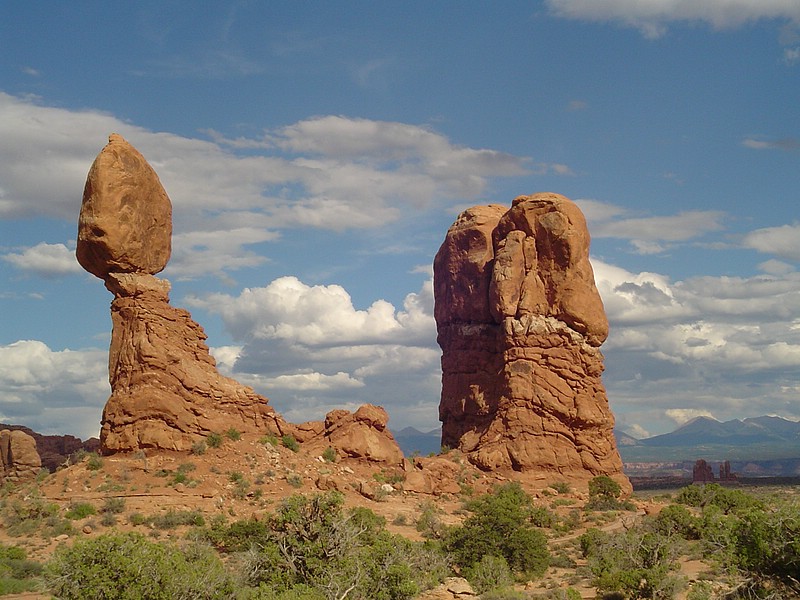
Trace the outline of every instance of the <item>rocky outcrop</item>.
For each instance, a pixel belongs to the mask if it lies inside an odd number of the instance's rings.
[[[330,411],[326,416],[322,433],[308,442],[307,446],[310,452],[318,451],[322,452],[328,447],[335,449],[339,457],[356,459],[393,466],[403,465],[404,455],[391,433],[387,428],[388,415],[382,407],[367,404],[361,406],[353,413],[341,409]]]
[[[36,432],[25,426],[0,424],[0,430],[7,429],[11,431],[18,430],[30,436],[35,440],[36,450],[41,460],[41,466],[52,472],[65,463],[72,454],[80,450],[93,453],[99,449],[99,440],[95,438],[90,438],[84,441],[72,435],[46,435]]]
[[[91,167],[86,184],[79,222],[77,258],[86,270],[103,279],[108,290],[115,295],[111,306],[113,330],[109,358],[109,376],[112,392],[103,412],[100,440],[102,452],[109,453],[146,448],[187,450],[206,434],[233,429],[243,432],[293,433],[293,429],[269,405],[267,399],[258,395],[250,388],[219,374],[205,342],[205,333],[186,311],[169,305],[169,282],[152,276],[165,267],[170,255],[171,239],[171,204],[155,173],[139,152],[120,136],[113,134]]]
[[[517,197],[509,209],[496,205],[474,207],[461,213],[449,231],[434,261],[435,314],[442,355],[443,382],[440,409],[443,446],[460,449],[479,469],[557,473],[585,479],[598,474],[610,474],[629,487],[613,437],[613,419],[602,382],[603,358],[599,348],[608,335],[608,324],[589,260],[589,234],[580,208],[563,196],[548,193]]]
[[[42,466],[41,460],[36,448],[36,442],[33,437],[22,431],[5,429],[0,432],[0,467],[2,467],[2,475],[4,479],[14,482],[24,481],[36,478]]]

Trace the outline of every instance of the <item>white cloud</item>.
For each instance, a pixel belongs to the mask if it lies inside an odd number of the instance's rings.
[[[107,366],[107,351],[92,349],[75,351],[66,349],[59,351],[52,350],[41,341],[23,340],[0,347],[0,422],[26,425],[41,433],[72,434],[84,438],[98,435],[102,408],[110,393]]]
[[[246,247],[275,239],[281,229],[304,227],[338,230],[383,227],[396,220],[452,204],[454,199],[478,198],[492,178],[525,175],[533,168],[569,173],[567,165],[532,165],[529,159],[487,149],[475,149],[452,144],[446,137],[422,126],[337,116],[320,116],[269,131],[259,140],[226,140],[219,136],[210,141],[152,132],[98,111],[79,111],[45,106],[35,100],[16,97],[0,92],[0,205],[0,218],[51,217],[74,222],[79,210],[81,194],[88,169],[110,133],[118,132],[138,148],[155,168],[174,205],[175,254],[169,269],[181,277],[252,267],[264,260]]]
[[[83,272],[76,259],[74,250],[68,248],[63,244],[50,244],[42,242],[35,246],[23,249],[20,253],[10,253],[0,256],[4,260],[19,269],[45,277],[55,277]]]
[[[672,22],[704,22],[716,29],[728,29],[740,27],[747,23],[762,20],[776,20],[800,27],[800,5],[794,0],[707,0],[697,1],[673,0],[545,0],[551,13],[560,17],[585,20],[618,22],[626,26],[637,28],[643,36],[649,39],[659,38],[666,33],[668,24]]]
[[[610,336],[603,349],[606,360],[604,380],[612,407],[622,423],[646,423],[658,433],[673,429],[675,424],[665,418],[665,411],[678,408],[712,412],[721,419],[756,416],[774,411],[796,418],[800,415],[800,390],[795,383],[800,367],[800,273],[789,271],[751,277],[698,277],[675,282],[657,273],[634,273],[593,259],[594,272],[610,323]]]
[[[308,285],[293,277],[282,277],[261,288],[245,289],[236,297],[222,294],[190,299],[189,304],[221,315],[228,331],[240,345],[213,350],[221,370],[267,395],[279,411],[300,420],[321,419],[329,409],[371,402],[385,406],[395,422],[429,427],[436,422],[440,387],[439,350],[435,343],[436,328],[433,316],[432,280],[427,280],[419,292],[407,294],[401,311],[385,300],[377,300],[365,309],[357,309],[345,289],[337,285]],[[406,411],[406,406],[416,406],[413,419],[425,416],[425,421],[408,422],[412,415]]]
[[[677,408],[673,409],[669,409],[665,411],[665,415],[676,422],[679,425],[683,425],[691,420],[702,416],[704,417],[715,418],[712,413],[705,409],[687,408]]]
[[[751,232],[744,236],[742,243],[744,247],[751,248],[763,253],[773,254],[790,261],[800,262],[800,224],[794,224],[760,229]]]
[[[629,210],[614,204],[590,199],[581,199],[576,202],[585,214],[593,239],[610,238],[627,239],[636,255],[659,254],[668,250],[677,243],[695,240],[713,232],[723,231],[724,227],[723,222],[726,216],[722,211],[684,211],[675,215],[661,216],[633,216]]]

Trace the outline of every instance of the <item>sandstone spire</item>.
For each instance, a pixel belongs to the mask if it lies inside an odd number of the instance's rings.
[[[78,228],[77,258],[85,269],[103,280],[114,296],[111,307],[113,329],[109,355],[109,377],[112,393],[104,409],[100,436],[102,452],[108,453],[149,447],[172,450],[186,450],[208,433],[234,428],[241,432],[269,432],[281,434],[293,430],[267,402],[250,388],[219,374],[205,342],[205,333],[187,311],[169,305],[169,281],[153,277],[166,266],[171,250],[171,203],[155,172],[140,153],[118,134],[112,134],[90,169],[85,187]]]
[[[555,473],[586,479],[597,474],[610,474],[628,486],[613,436],[613,419],[601,379],[604,364],[599,347],[608,335],[608,324],[589,260],[589,237],[584,217],[573,201],[556,194],[545,193],[515,198],[510,209],[496,205],[474,207],[461,213],[447,234],[434,262],[435,315],[442,354],[443,385],[440,406],[443,445],[463,450],[474,464],[485,470],[510,470],[547,475]]]

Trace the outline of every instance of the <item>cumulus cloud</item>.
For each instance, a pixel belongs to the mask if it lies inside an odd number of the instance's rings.
[[[666,33],[668,24],[672,22],[704,22],[716,29],[728,29],[740,27],[747,23],[762,20],[777,20],[795,27],[800,26],[800,5],[793,0],[706,0],[695,2],[688,2],[684,0],[608,0],[601,2],[594,0],[546,0],[546,4],[555,16],[573,19],[616,22],[638,29],[645,38],[657,39]]]
[[[51,278],[83,272],[76,259],[74,251],[63,244],[50,244],[42,242],[35,246],[22,249],[20,252],[13,252],[0,256],[5,261],[11,264],[18,269],[44,277]]]
[[[47,434],[60,434],[69,433],[85,438],[98,435],[102,408],[110,393],[107,368],[107,351],[93,349],[83,350],[53,350],[40,340],[23,340],[0,346],[0,422],[11,423],[23,423],[37,431]]]
[[[230,140],[212,133],[211,141],[149,131],[102,112],[70,110],[46,106],[36,99],[21,98],[0,92],[0,182],[0,219],[48,217],[73,221],[80,205],[80,194],[90,165],[111,132],[118,132],[136,146],[155,168],[174,205],[174,258],[169,268],[179,276],[196,276],[200,264],[209,265],[212,274],[253,266],[264,260],[246,247],[276,239],[282,229],[304,227],[337,230],[384,227],[393,221],[436,208],[448,207],[457,199],[479,198],[492,178],[525,175],[533,169],[569,174],[568,165],[533,164],[530,159],[488,149],[476,149],[453,144],[444,135],[418,125],[323,115],[265,132],[263,138]]]
[[[368,402],[383,405],[400,425],[428,426],[436,420],[440,386],[439,351],[435,342],[436,330],[433,315],[432,280],[426,280],[419,292],[407,294],[401,310],[384,300],[377,300],[364,309],[356,308],[348,292],[339,285],[307,285],[295,277],[281,277],[262,288],[247,288],[237,296],[218,294],[189,299],[190,305],[220,314],[228,331],[240,345],[223,347],[213,352],[221,369],[268,396],[279,410],[294,420],[321,419],[328,410],[337,407],[352,407]]]
[[[697,277],[678,282],[657,273],[634,273],[595,259],[593,263],[597,284],[605,305],[610,324],[610,336],[603,349],[606,359],[605,383],[611,403],[621,423],[647,423],[659,433],[674,429],[675,416],[693,410],[712,412],[721,420],[777,412],[788,418],[800,417],[800,391],[796,383],[796,374],[800,367],[800,274],[792,271],[749,277]],[[685,412],[666,414],[677,407]]]

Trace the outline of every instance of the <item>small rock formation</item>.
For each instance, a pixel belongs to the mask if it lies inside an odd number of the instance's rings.
[[[306,443],[310,451],[318,450],[323,452],[326,447],[333,447],[341,457],[365,460],[371,462],[382,463],[388,466],[398,466],[403,464],[404,456],[396,441],[387,427],[388,415],[382,407],[367,404],[361,406],[353,413],[340,409],[331,411],[326,415],[323,432],[315,438]]]
[[[99,440],[95,438],[90,438],[85,441],[71,435],[44,435],[34,431],[27,427],[19,425],[0,424],[0,429],[19,430],[29,435],[35,440],[36,450],[41,459],[41,466],[53,472],[67,460],[71,455],[79,450],[83,450],[87,452],[96,452],[99,448]]]
[[[435,315],[442,354],[443,385],[439,413],[443,424],[441,445],[462,450],[479,469],[563,474],[584,480],[598,474],[611,475],[630,490],[613,437],[613,419],[601,379],[604,365],[599,347],[608,335],[608,324],[589,260],[589,236],[582,212],[571,200],[557,194],[545,193],[515,198],[511,208],[495,205],[473,207],[460,214],[448,233],[434,260]]]
[[[693,483],[710,483],[715,481],[713,469],[704,459],[698,459],[693,468],[693,475],[692,479]]]
[[[243,433],[255,432],[288,433],[293,431],[264,399],[248,387],[219,374],[205,342],[206,336],[201,326],[194,322],[187,311],[169,305],[169,282],[153,276],[165,268],[171,253],[171,203],[156,174],[141,154],[119,135],[113,133],[90,169],[85,187],[78,228],[77,258],[84,269],[104,280],[107,289],[115,295],[111,307],[113,329],[109,357],[109,376],[112,392],[103,412],[100,440],[102,453],[151,448],[188,451],[201,436],[234,428]]]
[[[0,432],[0,465],[2,469],[3,479],[15,482],[24,481],[36,478],[42,466],[41,460],[36,448],[36,442],[33,437],[22,431],[5,429]]]

